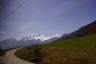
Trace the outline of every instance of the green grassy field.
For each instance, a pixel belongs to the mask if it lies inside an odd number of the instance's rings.
[[[46,44],[42,44],[41,46],[45,47],[49,47],[62,48],[75,48],[81,50],[86,49],[87,50],[94,49],[96,46],[96,34],[92,34],[94,35],[88,35],[83,37],[70,39],[68,40],[63,40],[50,43]]]
[[[21,58],[26,60],[30,61],[34,62],[33,61],[32,59],[37,57],[39,57],[35,55],[38,54],[38,53],[34,52],[35,51],[37,50],[38,52],[39,50],[39,54],[40,55],[42,56],[39,58],[42,58],[41,62],[38,64],[96,64],[96,34],[92,34],[94,35],[90,35],[78,38],[75,38],[67,40],[58,41],[51,43],[38,45],[28,46],[30,47],[25,47],[19,50],[15,53],[15,55]]]

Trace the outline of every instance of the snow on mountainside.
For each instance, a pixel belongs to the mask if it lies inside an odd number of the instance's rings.
[[[2,41],[0,41],[0,47],[3,48],[13,48],[25,46],[29,46],[34,44],[38,44],[51,42],[56,40],[60,38],[62,35],[57,34],[51,35],[45,35],[39,34],[35,34],[29,37],[25,37],[20,40],[11,39],[7,39]]]
[[[25,40],[38,40],[43,41],[48,40],[54,38],[60,38],[62,36],[60,34],[48,35],[36,34],[33,35],[29,37],[25,37],[21,40],[27,41]]]

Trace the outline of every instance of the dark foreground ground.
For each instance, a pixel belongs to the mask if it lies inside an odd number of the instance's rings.
[[[16,56],[25,60],[36,63],[37,64],[96,64],[96,34],[92,34],[94,35],[90,35],[78,38],[75,38],[67,40],[58,41],[51,43],[39,45],[35,45],[27,47],[25,47],[19,50],[15,53]]]

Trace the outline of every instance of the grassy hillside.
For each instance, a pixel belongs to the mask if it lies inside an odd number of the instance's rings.
[[[81,27],[77,30],[72,32],[66,36],[62,36],[59,40],[72,39],[70,38],[82,37],[87,35],[96,34],[96,20],[86,25]],[[94,27],[94,28],[93,29],[93,27]]]
[[[96,64],[96,50],[95,52],[96,48],[96,34],[92,34],[94,35],[90,35],[78,38],[74,38],[72,39],[59,41],[51,43],[38,45],[31,46],[22,48],[23,49],[18,50],[15,54],[17,56],[21,58],[26,60],[31,61],[38,64]]]
[[[83,48],[87,48],[88,50],[88,47],[94,48],[92,47],[96,46],[96,34],[92,34],[94,35],[88,35],[83,37],[70,39],[68,40],[63,40],[51,43],[46,44],[42,44],[41,46],[48,47],[55,47],[58,48],[56,47],[63,48],[69,47],[67,48],[72,47],[76,47],[82,49]]]

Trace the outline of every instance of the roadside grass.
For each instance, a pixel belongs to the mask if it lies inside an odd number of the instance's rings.
[[[30,47],[25,47],[19,50],[15,53],[16,56],[21,58],[25,60],[26,60],[39,64],[96,64],[96,34],[92,34],[94,35],[90,35],[78,38],[75,38],[67,40],[58,41],[51,43],[38,45],[28,46]],[[39,59],[40,61],[36,61],[39,60],[37,59],[38,57],[42,59],[41,60]],[[39,52],[36,52],[37,51]],[[39,55],[36,55],[37,54]]]

